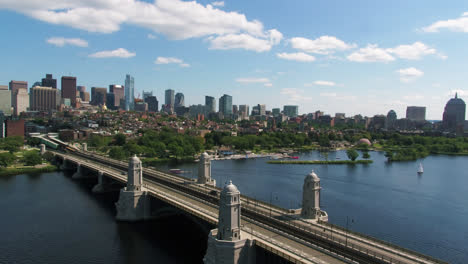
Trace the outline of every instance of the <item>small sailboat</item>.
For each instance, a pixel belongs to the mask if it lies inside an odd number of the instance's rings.
[[[418,175],[424,174],[422,173],[424,172],[422,163],[420,163],[418,167],[417,174],[418,172]]]

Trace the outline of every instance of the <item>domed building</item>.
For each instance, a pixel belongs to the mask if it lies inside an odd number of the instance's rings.
[[[466,106],[465,102],[460,98],[459,99],[457,94],[456,92],[455,97],[455,98],[450,99],[447,103],[444,110],[443,117],[443,127],[448,130],[455,131],[459,126],[463,126],[465,120]]]

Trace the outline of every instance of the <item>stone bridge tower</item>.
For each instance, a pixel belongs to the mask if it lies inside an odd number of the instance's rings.
[[[211,178],[211,159],[209,155],[205,152],[200,156],[200,158],[198,172],[198,181],[196,181],[200,184],[206,184],[214,186],[216,185],[216,181],[215,180]]]
[[[320,184],[320,180],[313,170],[311,173],[306,176],[304,180],[302,205],[301,216],[304,218],[314,220],[319,220],[328,221],[328,217],[326,212],[320,210],[320,191],[321,189]]]
[[[206,254],[203,261],[206,263],[244,264],[255,263],[255,254],[253,245],[253,241],[247,239],[242,237],[240,226],[241,216],[241,210],[240,193],[236,186],[230,181],[224,187],[220,195],[219,208],[218,228],[211,231],[208,237],[208,245]]]
[[[116,205],[117,213],[116,220],[129,221],[136,221],[150,218],[150,198],[149,196],[143,187],[143,178],[142,163],[138,157],[134,156],[129,161],[127,184],[125,188],[121,189],[119,199]]]

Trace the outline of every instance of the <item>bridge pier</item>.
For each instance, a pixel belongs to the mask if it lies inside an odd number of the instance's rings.
[[[82,173],[82,168],[80,163],[77,163],[77,171],[72,175],[72,179],[79,179],[84,178],[83,174]]]
[[[147,192],[142,186],[143,182],[142,163],[135,155],[134,157],[130,158],[129,165],[127,183],[127,187],[121,189],[118,202],[116,204],[117,214],[116,219],[122,221],[134,221],[143,220],[151,218],[151,202],[150,197]]]
[[[46,153],[46,148],[45,144],[41,144],[39,145],[40,149],[40,154],[43,155]]]
[[[63,158],[62,164],[61,164],[59,168],[61,169],[59,170],[68,170],[69,168],[67,163],[67,159],[65,158]]]
[[[226,264],[251,264],[255,263],[255,250],[252,240],[247,239],[240,229],[241,213],[240,193],[235,185],[230,182],[225,185],[220,195],[219,208],[218,228],[211,230],[208,236],[208,242],[207,251],[204,258],[204,263],[209,264],[225,263]]]
[[[98,171],[98,184],[97,184],[92,188],[92,192],[95,193],[103,193],[113,191],[117,189],[111,185],[111,180],[108,178],[104,176],[102,171]]]
[[[83,151],[87,151],[87,143],[82,143],[82,147]]]
[[[205,184],[213,186],[216,186],[216,182],[215,180],[211,178],[211,159],[209,155],[205,152],[201,154],[199,163],[198,174],[198,178],[197,182],[200,184]]]
[[[328,222],[328,216],[326,212],[320,209],[320,191],[321,189],[320,184],[320,180],[313,170],[312,172],[305,177],[303,187],[303,196],[301,213],[301,217],[308,221],[317,221],[319,220],[324,222]]]

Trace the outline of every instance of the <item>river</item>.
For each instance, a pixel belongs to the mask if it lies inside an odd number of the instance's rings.
[[[329,213],[329,222],[369,235],[457,264],[468,263],[468,157],[431,156],[416,162],[387,163],[382,153],[370,152],[374,163],[367,165],[279,165],[267,164],[265,158],[255,159],[213,161],[212,174],[220,187],[226,180],[232,180],[242,193],[286,208],[299,208],[302,197],[302,185],[305,175],[313,169],[321,179],[321,207]],[[0,263],[201,263],[206,245],[206,238],[190,229],[191,224],[182,218],[174,218],[131,224],[116,222],[114,203],[117,199],[118,193],[99,195],[90,193],[94,180],[73,181],[68,173],[57,172],[35,175],[22,175],[0,178],[0,206],[2,213],[0,220]],[[197,173],[197,163],[160,165],[160,169],[178,168],[188,172],[185,176],[195,178]],[[323,159],[318,152],[300,153],[300,159]],[[329,152],[329,160],[347,159],[344,151]],[[424,174],[419,176],[416,172],[420,161],[424,166]]]

